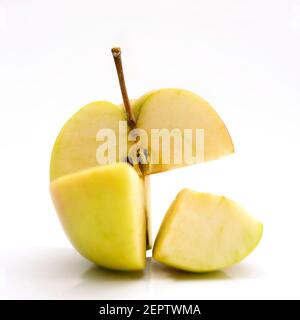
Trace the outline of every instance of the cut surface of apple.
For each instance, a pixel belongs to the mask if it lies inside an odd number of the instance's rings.
[[[137,127],[146,130],[149,138],[152,129],[168,129],[170,133],[174,129],[179,129],[183,138],[182,140],[185,147],[191,144],[192,153],[195,157],[197,144],[196,135],[196,129],[203,130],[204,135],[203,139],[204,149],[201,157],[193,163],[216,159],[235,151],[231,138],[225,125],[214,109],[201,97],[189,91],[181,89],[161,89],[149,93],[136,100],[133,105],[137,120]],[[174,140],[170,140],[171,144],[170,163],[164,163],[162,156],[163,148],[162,144],[153,148],[148,138],[148,145],[143,147],[148,150],[149,157],[155,155],[159,163],[151,163],[144,168],[144,173],[148,174],[160,172],[188,165],[192,163],[188,163],[184,157],[184,147],[181,151],[183,163],[177,164],[173,156],[177,152]],[[189,137],[184,138],[184,129],[191,129],[192,133],[192,139]]]
[[[53,201],[58,214],[65,231],[75,248],[85,257],[98,265],[111,269],[126,270],[139,270],[144,269],[146,261],[146,219],[144,207],[144,182],[130,165],[120,163],[112,165],[99,166],[79,171],[54,180],[51,184],[50,189]]]
[[[233,143],[226,127],[221,119],[211,106],[203,99],[194,93],[181,89],[162,89],[149,92],[135,101],[131,101],[133,111],[137,120],[136,128],[145,130],[148,136],[148,144],[143,146],[149,161],[152,154],[159,161],[143,166],[143,173],[148,174],[160,172],[192,164],[185,161],[184,146],[191,146],[192,155],[196,156],[196,129],[203,130],[204,145],[199,147],[203,149],[203,156],[200,160],[195,162],[207,161],[219,158],[234,151]],[[101,142],[96,140],[97,132],[101,129],[111,129],[116,135],[116,162],[124,162],[130,148],[134,141],[128,141],[127,137],[129,129],[125,132],[119,132],[119,121],[126,121],[126,114],[123,106],[101,101],[89,104],[77,112],[63,127],[55,143],[52,153],[50,171],[50,181],[59,177],[82,169],[98,165],[96,157],[96,152]],[[170,140],[170,163],[164,163],[162,155],[162,140],[157,147],[151,145],[152,129],[157,130],[166,129],[170,132],[174,129],[181,131],[183,146],[181,150],[182,160],[180,164],[175,163],[174,154],[178,153],[172,136]],[[128,145],[120,155],[119,151],[119,144],[125,141]],[[184,136],[184,130],[192,129],[192,139]]]
[[[114,131],[116,135],[116,162],[126,162],[127,150],[122,154],[118,154],[119,146],[119,121],[126,121],[126,115],[124,109],[120,106],[115,105],[109,102],[101,101],[97,101],[87,105],[82,108],[69,119],[60,131],[53,148],[50,167],[50,181],[67,174],[98,165],[96,157],[96,152],[101,143],[96,138],[97,134],[100,129],[110,129]],[[123,137],[127,142],[127,131]]]
[[[250,216],[246,211],[233,201],[221,196],[211,194],[195,192],[187,189],[184,189],[179,193],[166,214],[154,244],[153,255],[156,260],[167,265],[183,270],[195,272],[206,272],[218,270],[228,267],[240,261],[248,255],[257,245],[261,238],[263,229],[262,224]]]

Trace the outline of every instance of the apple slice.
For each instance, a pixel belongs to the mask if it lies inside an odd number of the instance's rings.
[[[120,106],[115,105],[109,102],[102,101],[98,101],[89,104],[82,108],[68,120],[61,130],[55,142],[52,153],[50,168],[50,181],[67,174],[98,165],[96,157],[96,152],[101,144],[96,138],[98,131],[103,128],[113,130],[116,135],[116,162],[126,161],[127,153],[126,148],[123,155],[118,153],[119,147],[119,138],[127,140],[128,129],[125,133],[119,132],[119,121],[126,121],[126,115],[124,109]]]
[[[154,244],[153,255],[156,260],[167,265],[183,270],[197,272],[205,272],[219,270],[230,266],[240,261],[248,255],[257,245],[261,239],[263,227],[263,225],[250,216],[246,211],[233,201],[221,196],[211,194],[194,192],[185,188],[179,193],[166,214]]]
[[[73,245],[83,256],[97,264],[111,269],[126,270],[139,270],[144,269],[146,261],[146,219],[144,209],[144,182],[129,164],[119,164],[100,166],[82,170],[72,174],[66,175],[53,181],[50,186],[53,202],[65,231]]]
[[[162,156],[163,150],[162,143],[156,147],[151,145],[148,138],[148,144],[143,147],[148,150],[148,156],[150,164],[144,166],[144,173],[149,174],[164,171],[198,162],[213,160],[234,152],[234,147],[231,138],[225,125],[214,109],[201,97],[189,91],[181,89],[161,89],[149,93],[136,100],[133,105],[137,120],[137,127],[146,130],[149,138],[153,128],[157,130],[166,129],[170,132],[174,129],[178,129],[183,139],[181,144],[184,146],[191,144],[192,155],[195,156],[197,148],[203,141],[197,141],[196,136],[196,129],[202,129],[204,134],[202,153],[200,157],[190,160],[184,158],[184,147],[177,151],[172,138],[170,141],[171,148],[170,153],[170,163],[165,163]],[[178,164],[174,158],[174,154],[178,153],[182,153],[182,162]],[[184,134],[184,129],[191,129],[192,135],[192,139]],[[150,159],[157,158],[159,160],[154,163]]]

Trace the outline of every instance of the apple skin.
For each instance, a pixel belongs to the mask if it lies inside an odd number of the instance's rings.
[[[223,269],[239,262],[252,252],[258,244],[262,236],[263,230],[263,225],[252,217],[241,207],[233,201],[222,196],[215,195],[206,193],[202,193],[184,189],[177,196],[168,210],[161,225],[159,232],[155,240],[153,251],[153,257],[158,261],[169,266],[186,271],[197,272],[208,272]]]
[[[87,169],[55,179],[50,186],[51,195],[57,212],[64,229],[74,247],[86,258],[98,265],[111,269],[130,271],[145,269],[146,260],[146,219],[144,205],[144,182],[130,165],[120,163],[112,165],[99,166]]]

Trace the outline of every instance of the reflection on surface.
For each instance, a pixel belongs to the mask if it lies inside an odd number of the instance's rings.
[[[210,272],[204,273],[195,273],[187,272],[168,267],[158,263],[154,261],[152,261],[151,268],[151,273],[155,274],[156,276],[159,275],[162,277],[167,277],[174,280],[179,281],[186,281],[193,280],[191,281],[200,280],[210,281],[213,280],[225,280],[230,278],[227,274],[221,271]]]
[[[225,283],[231,283],[231,280],[252,278],[256,277],[257,273],[254,267],[243,264],[224,271],[199,274],[181,271],[165,266],[147,258],[147,265],[145,270],[140,272],[127,272],[113,271],[95,266],[84,259],[71,248],[42,248],[38,249],[6,250],[0,252],[0,267],[1,273],[0,298],[23,298],[74,299],[114,299],[181,298],[192,298],[205,293],[208,286],[219,286],[220,282]],[[187,292],[191,296],[184,296]]]
[[[133,272],[119,271],[111,270],[99,267],[95,265],[93,265],[82,274],[81,275],[81,279],[82,277],[83,281],[90,282],[101,281],[105,280],[106,281],[131,281],[140,280],[144,278],[148,268],[148,265],[150,261],[147,259],[147,269],[144,271]]]

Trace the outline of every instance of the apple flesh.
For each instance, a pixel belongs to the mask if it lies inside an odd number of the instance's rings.
[[[204,149],[202,161],[206,161],[213,160],[234,152],[234,147],[230,136],[224,123],[214,109],[201,97],[189,91],[181,89],[163,89],[152,91],[138,99],[134,102],[133,107],[137,120],[137,127],[145,130],[150,138],[151,129],[167,129],[170,131],[173,129],[179,129],[183,138],[184,136],[184,129],[192,129],[192,144],[189,139],[184,139],[183,144],[191,144],[193,155],[196,153],[196,129],[202,129],[204,133]],[[184,161],[180,164],[176,164],[172,156],[179,150],[174,150],[174,145],[171,140],[171,163],[163,163],[162,154],[163,150],[161,145],[153,149],[148,140],[148,144],[143,148],[148,150],[149,160],[154,153],[159,160],[158,163],[154,164],[145,165],[143,170],[145,174],[149,174],[156,173],[192,164]],[[182,153],[183,161],[184,157]]]
[[[145,213],[146,221],[146,246],[147,250],[153,249],[152,248],[152,242],[153,244],[152,238],[152,234],[151,229],[152,231],[151,222],[151,206],[150,201],[151,195],[151,191],[150,176],[143,176],[141,178],[143,182],[143,194],[144,198],[143,200]]]
[[[262,224],[250,216],[246,211],[233,201],[221,196],[211,194],[195,192],[187,189],[184,189],[179,193],[166,214],[154,244],[153,255],[156,260],[167,265],[183,270],[197,272],[206,272],[213,271],[225,268],[237,263],[247,256],[257,245],[261,238],[263,229]]]
[[[51,183],[50,190],[55,207],[65,231],[75,248],[85,257],[96,264],[107,268],[121,270],[141,270],[145,268],[146,258],[146,220],[144,204],[144,181],[129,164],[119,164],[99,166],[79,171],[56,179]]]
[[[96,140],[97,132],[101,129],[111,129],[116,133],[116,137],[119,138],[119,121],[126,121],[126,115],[124,109],[120,106],[115,105],[109,102],[102,101],[98,101],[89,104],[83,107],[68,120],[61,130],[55,142],[51,156],[50,173],[50,179],[51,181],[62,176],[87,168],[97,166],[96,151],[101,143]],[[126,161],[127,151],[123,154],[118,154],[119,146],[119,140],[117,139],[116,151],[117,149],[116,160],[118,162]],[[124,138],[127,140],[127,131]]]
[[[204,133],[204,152],[202,161],[217,159],[234,151],[234,147],[231,138],[225,125],[213,108],[201,97],[191,92],[181,89],[162,89],[149,92],[135,101],[131,101],[133,112],[137,120],[136,128],[147,131],[149,142],[152,129],[179,129],[184,137],[184,129],[191,129],[193,134],[192,147],[193,155],[196,151],[196,142],[195,135],[196,129],[202,129]],[[121,134],[121,139],[127,142],[127,148],[119,155],[119,137],[119,121],[126,121],[126,115],[123,105],[115,105],[108,102],[101,101],[91,103],[80,110],[65,124],[56,141],[52,152],[50,172],[50,181],[66,174],[98,165],[96,158],[96,151],[101,143],[96,140],[97,132],[103,128],[112,129],[116,134],[116,162],[124,162],[133,143],[127,139],[129,128],[127,132]],[[191,164],[185,162],[182,154],[183,160],[181,164],[175,164],[172,157],[177,151],[172,140],[170,154],[172,163],[163,163],[161,145],[153,149],[150,143],[141,147],[146,151],[149,162],[152,154],[157,155],[158,163],[154,164],[150,163],[143,166],[143,174],[150,174],[164,171]],[[191,142],[187,140],[183,140],[184,145]]]

